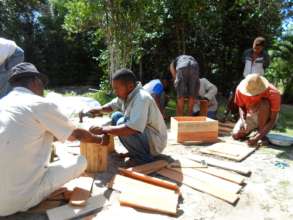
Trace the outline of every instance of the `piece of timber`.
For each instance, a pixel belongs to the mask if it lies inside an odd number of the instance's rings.
[[[145,175],[145,174],[140,173],[136,172],[121,168],[118,169],[122,175],[130,177],[136,179],[158,186],[170,189],[177,191],[179,191],[179,188],[177,184],[172,182],[168,181],[153,177]]]
[[[76,182],[76,186],[73,191],[70,198],[69,204],[76,206],[85,206],[86,202],[90,196],[92,185],[94,181],[94,178],[90,177],[86,177],[82,176],[83,177],[79,177]]]
[[[160,193],[164,193],[167,195],[171,193],[172,194],[178,194],[176,191],[169,189],[161,187],[135,179],[117,174],[113,178],[109,183],[108,186],[110,188],[121,192],[126,191],[130,189],[138,191],[140,190],[144,191],[146,190],[156,192],[156,191],[160,191]]]
[[[221,156],[232,160],[238,161],[242,161],[256,150],[256,148],[245,146],[241,144],[231,143],[217,143],[205,148],[200,149],[200,152],[203,153]]]
[[[119,200],[121,205],[148,210],[171,215],[175,215],[177,214],[177,210],[178,200],[179,195],[173,194],[173,193],[169,195],[168,196],[157,191],[155,192],[146,190],[142,188],[141,190],[137,191],[128,190],[121,193],[120,196]]]
[[[196,155],[188,155],[190,156],[186,156],[191,160],[193,160],[198,162],[205,161],[208,165],[221,168],[224,169],[233,171],[243,175],[248,176],[252,173],[251,172],[248,168],[241,166],[241,165],[234,162],[223,161],[212,158]]]
[[[194,179],[188,176],[182,175],[179,173],[175,171],[171,170],[167,168],[161,169],[163,170],[158,171],[158,174],[169,178],[178,182],[179,183],[184,184],[192,188],[202,192],[205,192],[216,197],[225,201],[231,204],[233,204],[240,198],[237,194],[229,192],[224,189],[218,187],[208,183]]]
[[[215,184],[219,187],[228,191],[232,193],[238,193],[242,188],[242,186],[235,183],[230,182],[220,178],[210,175],[206,173],[201,172],[195,169],[189,168],[168,168],[170,169],[180,173],[183,176],[188,176],[194,179],[214,185]]]
[[[86,206],[82,207],[79,207],[68,205],[61,206],[56,208],[47,210],[47,215],[49,219],[50,220],[60,220],[75,219],[83,217],[96,211],[103,206],[106,201],[105,197],[102,195],[96,195],[98,196],[90,197],[88,200]]]
[[[180,168],[189,167],[205,173],[207,173],[211,175],[216,176],[223,179],[239,184],[243,184],[245,179],[243,176],[237,173],[229,171],[219,168],[208,166],[204,168],[199,167],[204,165],[201,164],[201,163],[191,160],[184,158],[176,158],[175,165],[176,163],[177,168]],[[171,168],[173,163],[171,163]],[[182,167],[180,166],[181,164],[182,166]]]
[[[157,171],[167,166],[168,164],[168,162],[164,160],[158,160],[153,162],[129,168],[127,170],[138,172],[144,174],[149,174]]]

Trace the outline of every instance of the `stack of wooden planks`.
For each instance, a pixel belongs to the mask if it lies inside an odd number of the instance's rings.
[[[142,173],[150,173],[150,170],[170,179],[182,185],[183,184],[193,189],[206,193],[223,200],[231,204],[235,204],[239,198],[239,193],[243,187],[245,178],[243,175],[249,175],[250,171],[244,168],[237,164],[230,162],[226,162],[199,156],[193,155],[190,159],[185,158],[183,159],[181,158],[172,163],[168,164],[166,167],[161,167],[167,163],[160,162],[162,166],[158,166],[158,162],[155,162],[128,169],[128,171],[134,170],[138,170]],[[151,169],[153,163],[156,168]],[[202,161],[205,161],[206,164],[203,164]]]

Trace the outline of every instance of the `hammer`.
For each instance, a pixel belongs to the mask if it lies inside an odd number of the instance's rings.
[[[94,114],[89,112],[85,112],[81,111],[80,113],[79,111],[79,122],[82,123],[83,121],[83,117],[86,117],[93,118],[97,116],[102,116],[102,114]]]

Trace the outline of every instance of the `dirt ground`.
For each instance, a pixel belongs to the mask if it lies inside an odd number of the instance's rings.
[[[192,189],[186,186],[181,186],[182,194],[181,200],[180,198],[178,215],[175,217],[145,212],[126,207],[120,207],[118,200],[119,193],[106,188],[106,184],[117,171],[117,167],[123,163],[114,153],[109,156],[109,166],[106,172],[96,174],[93,191],[93,195],[101,195],[105,200],[103,207],[94,214],[91,219],[107,220],[112,219],[153,219],[204,220],[219,220],[223,219],[228,220],[240,220],[244,219],[255,220],[288,220],[293,219],[293,146],[285,148],[270,146],[270,145],[261,148],[244,160],[241,164],[246,167],[251,169],[252,175],[246,178],[246,184],[240,194],[240,199],[234,206],[207,194]],[[200,145],[189,145],[173,144],[169,143],[167,147],[163,152],[166,159],[172,160],[171,155],[181,156],[183,157],[190,153],[198,154],[198,149],[206,146]],[[14,215],[0,218],[0,220],[18,220],[22,219],[35,220],[43,220],[47,219],[46,213],[18,213]],[[121,152],[126,152],[116,139],[116,151]],[[68,149],[70,151],[78,149],[77,145],[72,144]],[[281,167],[282,163],[289,166]],[[230,137],[223,137],[223,139],[230,139]]]

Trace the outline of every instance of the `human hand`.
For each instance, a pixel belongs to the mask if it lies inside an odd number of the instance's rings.
[[[89,131],[94,134],[98,135],[105,134],[105,132],[104,132],[102,127],[97,126],[94,126],[90,127]]]
[[[251,146],[256,146],[258,142],[259,138],[256,136],[252,137],[248,140],[248,145]]]

